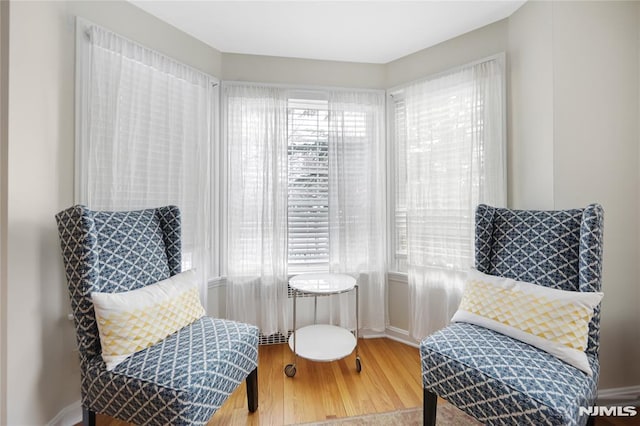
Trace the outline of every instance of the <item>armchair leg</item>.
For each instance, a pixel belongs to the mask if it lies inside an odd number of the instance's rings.
[[[423,389],[423,426],[435,426],[436,424],[437,395],[435,393],[431,392],[426,389]]]
[[[90,411],[90,410],[84,407],[82,407],[82,414],[83,420],[82,422],[83,426],[96,426],[96,415],[94,411]]]
[[[258,406],[258,381],[257,366],[247,377],[246,381],[248,408],[249,412],[253,413],[257,410]]]

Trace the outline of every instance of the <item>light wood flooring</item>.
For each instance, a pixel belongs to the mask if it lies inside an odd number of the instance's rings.
[[[338,361],[327,363],[317,363],[298,358],[296,377],[288,378],[283,371],[285,366],[293,360],[293,356],[287,344],[259,346],[259,406],[257,411],[251,415],[247,410],[246,389],[244,383],[235,391],[209,422],[208,426],[248,425],[257,426],[272,425],[276,426],[325,420],[418,407],[422,406],[422,390],[419,349],[385,338],[359,340],[359,354],[362,361],[362,373],[356,373],[355,354]],[[640,415],[633,418],[615,417],[598,417],[595,422],[595,426],[623,426],[640,425]],[[129,426],[129,424],[103,415],[97,415],[97,426]],[[439,404],[446,402],[439,400]]]
[[[362,372],[358,373],[355,366],[355,354],[338,361],[326,363],[311,362],[298,357],[296,377],[288,378],[283,371],[285,366],[293,360],[293,356],[287,344],[260,346],[258,375],[259,395],[259,408],[254,414],[248,414],[245,383],[239,387],[212,418],[207,426],[230,425],[283,425],[332,419],[422,406],[422,388],[419,353],[418,349],[386,338],[359,339],[358,351],[362,362]],[[128,424],[103,415],[97,415],[97,426],[124,426]]]

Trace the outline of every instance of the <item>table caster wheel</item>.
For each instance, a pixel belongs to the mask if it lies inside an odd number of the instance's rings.
[[[284,371],[287,377],[294,377],[296,373],[296,368],[294,364],[289,364],[285,367]]]
[[[362,370],[362,367],[360,358],[358,357],[356,357],[356,370],[359,374]]]

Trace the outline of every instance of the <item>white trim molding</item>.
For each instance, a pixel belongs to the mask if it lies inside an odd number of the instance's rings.
[[[73,403],[63,408],[52,420],[47,423],[47,426],[72,426],[82,422],[82,409],[81,402],[82,401],[78,400]]]
[[[598,405],[625,405],[640,406],[640,385],[636,385],[634,386],[622,387],[618,388],[602,389],[598,390],[597,399]]]
[[[408,331],[393,326],[387,325],[385,333],[385,337],[408,345],[419,349],[419,343],[410,337]]]
[[[385,332],[380,332],[369,329],[363,329],[365,328],[361,329],[360,329],[358,333],[358,337],[363,339],[382,338],[387,337]]]

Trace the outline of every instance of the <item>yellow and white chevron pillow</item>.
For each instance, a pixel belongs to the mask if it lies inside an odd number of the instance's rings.
[[[488,328],[530,344],[551,354],[585,372],[591,377],[592,373],[585,352],[588,340],[589,323],[593,315],[595,307],[600,303],[604,293],[592,292],[565,291],[506,278],[488,275],[473,269],[469,271],[461,303],[458,310],[452,318],[452,322],[468,322]]]
[[[111,293],[91,292],[101,342],[103,359],[107,366],[107,370],[111,370],[133,353],[149,347],[205,315],[204,309],[200,301],[196,276],[193,271],[189,270],[173,276],[167,279],[145,287],[127,292]]]

